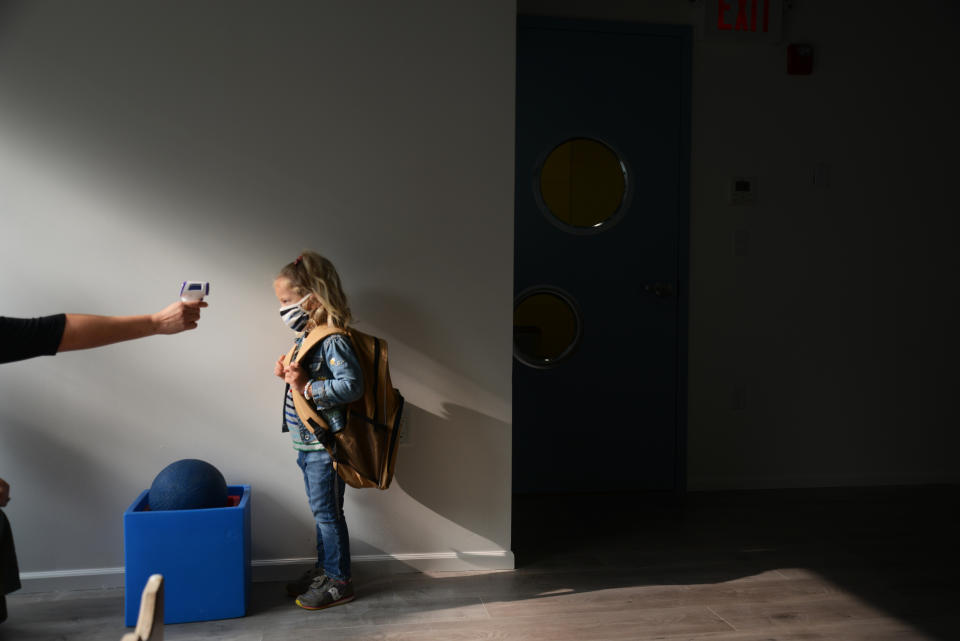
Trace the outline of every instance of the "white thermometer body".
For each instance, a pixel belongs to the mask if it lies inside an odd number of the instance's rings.
[[[209,282],[197,281],[183,281],[181,285],[180,296],[180,300],[184,302],[198,301],[202,301],[205,296],[209,294],[210,289]]]

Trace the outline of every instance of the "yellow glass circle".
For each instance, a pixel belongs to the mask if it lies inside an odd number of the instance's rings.
[[[525,298],[514,308],[514,344],[516,353],[523,361],[539,365],[547,365],[556,361],[572,348],[579,333],[579,322],[576,313],[569,303],[561,297],[552,293],[543,292],[533,294]]]
[[[547,157],[540,172],[539,185],[543,202],[552,214],[561,221],[571,226],[584,228],[599,227],[620,209],[626,191],[626,179],[623,166],[615,152],[608,146],[596,140],[584,138],[577,138],[566,141],[553,150]]]

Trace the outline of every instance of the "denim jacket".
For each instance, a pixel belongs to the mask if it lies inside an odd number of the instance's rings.
[[[344,334],[332,334],[321,341],[301,363],[307,371],[310,382],[310,391],[314,405],[325,419],[334,433],[342,430],[346,424],[346,410],[345,405],[361,398],[364,391],[363,372],[349,340]],[[306,433],[302,436],[311,436],[295,414],[291,416],[287,409],[285,397],[282,431],[286,432],[294,428]],[[295,342],[298,347],[302,344],[305,334],[301,334]],[[288,385],[287,394],[302,393],[302,390],[291,390]]]

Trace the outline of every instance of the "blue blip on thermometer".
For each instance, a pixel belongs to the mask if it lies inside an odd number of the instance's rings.
[[[209,295],[210,289],[209,282],[195,281],[183,281],[181,285],[180,296],[180,300],[184,302],[197,301],[203,300],[204,296]]]

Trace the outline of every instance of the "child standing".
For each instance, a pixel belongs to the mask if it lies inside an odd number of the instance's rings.
[[[350,602],[355,597],[351,577],[348,531],[343,511],[344,482],[333,468],[332,460],[323,443],[327,436],[322,429],[315,435],[298,416],[292,394],[302,394],[317,410],[335,433],[346,425],[346,405],[364,395],[362,371],[348,337],[338,333],[327,336],[299,363],[285,365],[286,355],[282,355],[276,364],[274,374],[286,381],[283,429],[291,434],[298,465],[302,471],[307,497],[316,523],[317,551],[317,566],[286,586],[288,594],[296,597],[296,605],[309,610],[321,609]],[[351,321],[351,313],[336,270],[329,260],[311,251],[305,251],[297,259],[283,267],[274,283],[274,290],[281,305],[280,314],[285,323],[297,333],[294,356],[309,333],[318,328],[322,331],[329,327],[346,329]]]

